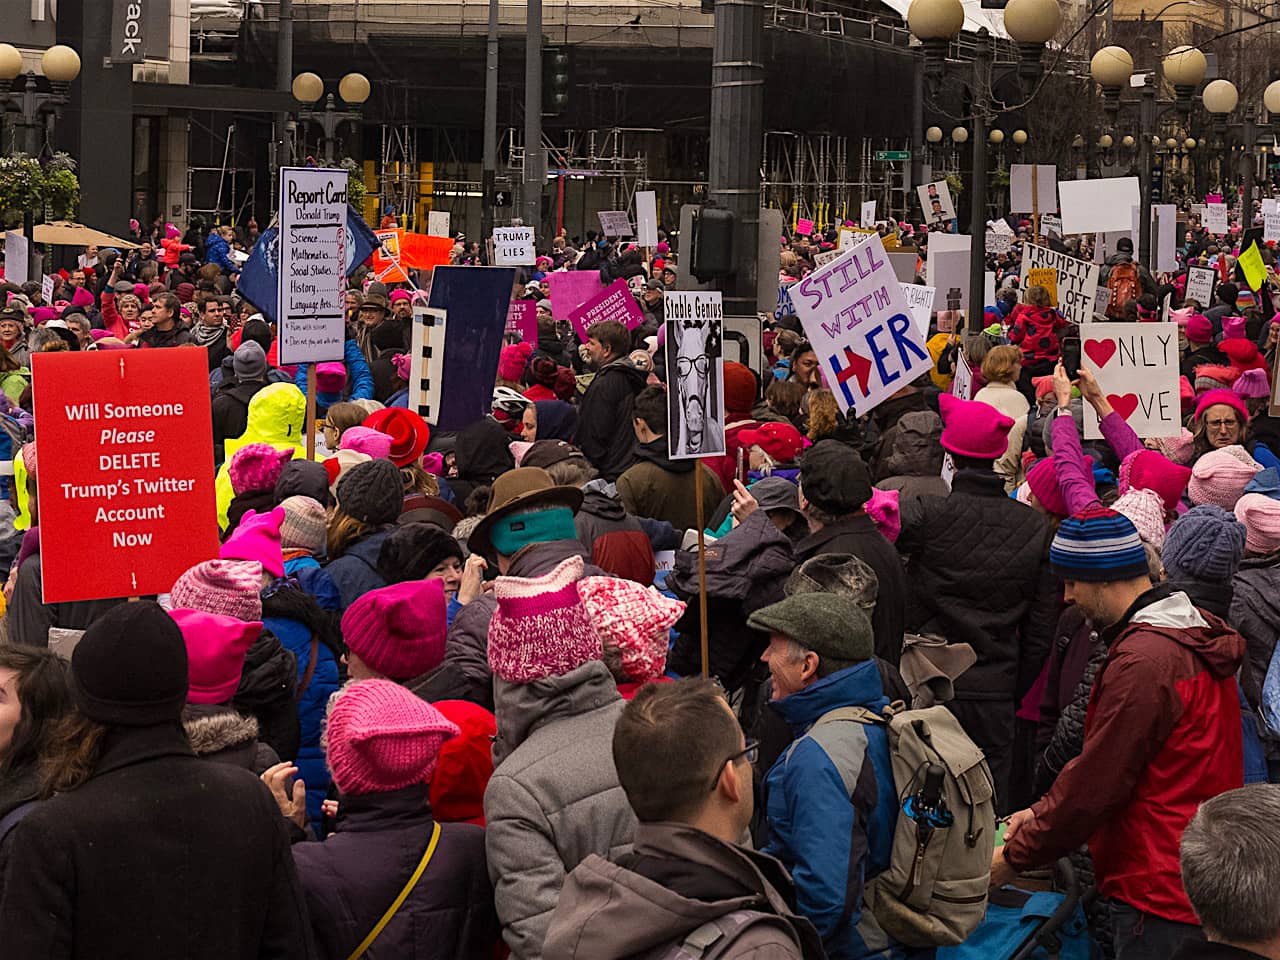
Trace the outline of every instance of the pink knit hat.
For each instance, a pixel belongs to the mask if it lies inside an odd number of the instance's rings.
[[[953,454],[979,459],[997,459],[1004,454],[1008,444],[1008,434],[1015,422],[986,403],[963,400],[950,394],[940,394],[939,408],[944,426],[940,445]]]
[[[500,352],[500,356],[498,368],[498,378],[517,383],[522,377],[533,348],[531,344],[522,342],[503,347]]]
[[[1175,510],[1192,476],[1190,468],[1175,463],[1153,450],[1137,450],[1122,460],[1118,484],[1121,495],[1132,488],[1154,490],[1160,497],[1168,513]]]
[[[1058,463],[1052,455],[1035,462],[1026,474],[1027,485],[1047,512],[1056,517],[1065,518],[1069,511],[1059,485],[1056,468]],[[1087,476],[1092,483],[1092,458],[1086,457]]]
[[[443,661],[447,628],[446,605],[442,580],[432,579],[407,581],[367,592],[350,605],[342,617],[342,631],[349,650],[375,671],[393,680],[407,680],[425,674]]]
[[[1266,371],[1259,368],[1250,368],[1242,371],[1240,375],[1232,386],[1232,392],[1246,400],[1269,397],[1271,392]]]
[[[419,783],[429,783],[432,778],[442,743],[458,735],[459,729],[431,705],[400,685],[387,680],[371,679],[351,684],[342,690],[332,708],[326,726],[327,758],[334,782],[341,794],[349,796],[394,791]]]
[[[1244,422],[1248,422],[1249,418],[1248,410],[1243,401],[1237,394],[1227,389],[1214,389],[1206,392],[1200,396],[1195,409],[1194,416],[1198,420],[1209,407],[1216,405],[1229,405],[1238,412]]]
[[[578,593],[577,582],[582,577],[584,566],[581,557],[573,556],[563,561],[547,575],[534,578],[500,576],[496,582],[494,593],[498,606],[490,622],[488,637],[488,659],[494,674],[508,683],[521,684],[567,673],[602,655],[601,640]]]
[[[283,507],[278,506],[267,513],[259,514],[253,509],[248,510],[241,519],[239,524],[220,548],[219,555],[221,559],[259,561],[264,571],[276,578],[283,577],[285,572],[282,554],[282,527],[286,515]]]
[[[360,426],[353,426],[344,431],[340,440],[339,448],[363,453],[374,459],[388,459],[391,448],[391,437],[386,434],[368,427]]]
[[[870,517],[881,534],[891,543],[895,543],[901,531],[901,522],[898,490],[882,490],[873,486],[871,497],[864,505],[865,512]]]
[[[1186,337],[1190,343],[1199,344],[1206,344],[1211,342],[1213,338],[1213,329],[1211,321],[1202,314],[1194,314],[1187,319],[1185,326]]]
[[[199,610],[247,621],[260,620],[262,616],[261,595],[263,568],[260,562],[254,561],[217,559],[205,561],[190,568],[179,577],[170,591],[170,601],[173,608]]]
[[[1245,318],[1241,317],[1224,317],[1222,320],[1222,340],[1245,338],[1246,334],[1245,328],[1246,324]]]
[[[347,378],[345,365],[340,362],[327,362],[316,364],[316,385],[317,393],[330,394],[340,393],[345,386]]]
[[[1193,504],[1215,504],[1230,512],[1241,497],[1245,487],[1255,474],[1263,469],[1245,450],[1241,445],[1236,444],[1213,450],[1203,455],[1193,467],[1191,480],[1188,485],[1188,496]]]
[[[1270,554],[1280,549],[1280,501],[1259,493],[1247,493],[1238,500],[1234,508],[1235,517],[1246,526],[1246,549],[1251,553],[1261,555]]]
[[[241,680],[246,652],[261,633],[263,625],[260,621],[243,621],[236,618],[192,609],[174,609],[169,613],[181,630],[187,651],[188,669],[188,704],[223,704],[232,699]]]
[[[622,670],[630,680],[640,682],[656,678],[664,672],[669,643],[669,630],[686,610],[686,603],[665,597],[653,587],[644,587],[634,581],[614,577],[592,576],[578,581],[578,591],[592,623],[604,646],[616,648],[620,653]]]
[[[1151,490],[1134,488],[1117,498],[1110,506],[1114,511],[1128,517],[1134,525],[1141,539],[1157,549],[1162,547],[1165,535],[1165,510],[1163,501],[1158,494]]]
[[[264,490],[273,490],[286,464],[293,458],[294,448],[290,447],[279,450],[267,443],[250,443],[237,450],[229,460],[228,473],[235,494]]]
[[[1194,439],[1192,433],[1184,427],[1178,437],[1168,437],[1152,438],[1148,441],[1152,449],[1162,454],[1173,462],[1184,466],[1190,464],[1194,454]]]

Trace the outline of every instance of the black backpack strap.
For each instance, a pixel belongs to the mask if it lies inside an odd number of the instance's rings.
[[[0,844],[2,844],[9,833],[20,823],[23,818],[35,808],[37,801],[31,800],[19,805],[8,812],[0,821]]]

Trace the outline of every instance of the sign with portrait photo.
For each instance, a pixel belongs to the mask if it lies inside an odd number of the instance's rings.
[[[947,182],[943,179],[935,182],[919,185],[917,189],[925,222],[931,226],[942,224],[955,219],[956,215],[954,206]]]
[[[723,310],[721,293],[717,291],[669,291],[664,294],[665,335],[669,413],[668,436],[669,457],[674,460],[726,455],[723,367]]]

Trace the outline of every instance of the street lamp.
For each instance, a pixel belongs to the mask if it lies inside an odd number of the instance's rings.
[[[940,143],[944,135],[942,129],[937,126],[930,126],[926,132],[926,139],[928,143],[933,144]]]
[[[1241,159],[1242,191],[1241,209],[1243,226],[1247,228],[1253,224],[1253,194],[1256,160],[1254,154],[1257,137],[1254,107],[1250,103],[1245,110],[1243,124],[1238,126],[1242,141]],[[1214,131],[1225,139],[1229,127],[1235,126],[1228,123],[1227,118],[1236,108],[1239,102],[1239,93],[1234,84],[1224,79],[1217,79],[1207,84],[1201,96],[1205,107],[1212,116]],[[1271,84],[1264,93],[1264,106],[1267,102],[1266,97],[1276,85]],[[1272,100],[1278,99],[1273,95]]]
[[[322,110],[299,110],[299,119],[319,124],[323,132],[322,148],[323,162],[330,167],[335,161],[336,134],[340,124],[347,121],[358,124],[361,118],[360,110],[338,111],[333,93],[325,95],[325,82],[319,75],[311,72],[303,72],[294,77],[291,87],[294,98],[302,104],[316,104],[323,96],[326,101]],[[360,107],[368,98],[371,91],[370,81],[362,74],[353,71],[342,77],[338,84],[338,93],[344,102],[354,107]]]
[[[1026,131],[1021,129],[1016,129],[1012,135],[1012,139],[1014,144],[1020,147],[1026,144],[1028,140],[1028,135]]]
[[[14,124],[24,129],[24,153],[37,159],[42,149],[40,132],[43,127],[50,134],[53,122],[67,101],[67,88],[80,72],[81,61],[77,51],[65,45],[56,45],[46,49],[41,58],[41,70],[49,85],[49,91],[40,91],[35,71],[28,71],[23,79],[23,59],[19,50],[10,44],[0,44],[0,83],[10,81],[14,89],[3,100],[4,111],[18,114],[19,118]]]
[[[998,128],[993,128],[989,133],[989,140],[991,144],[996,145],[1002,144],[1004,140],[1004,132]]]

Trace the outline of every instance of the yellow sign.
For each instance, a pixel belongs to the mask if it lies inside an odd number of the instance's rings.
[[[1255,291],[1259,291],[1266,278],[1266,268],[1255,240],[1246,251],[1240,254],[1237,261],[1243,272],[1248,286]]]
[[[1041,286],[1048,292],[1051,304],[1056,307],[1058,302],[1056,287],[1057,283],[1057,270],[1053,268],[1032,268],[1027,271],[1027,288],[1034,286]]]

